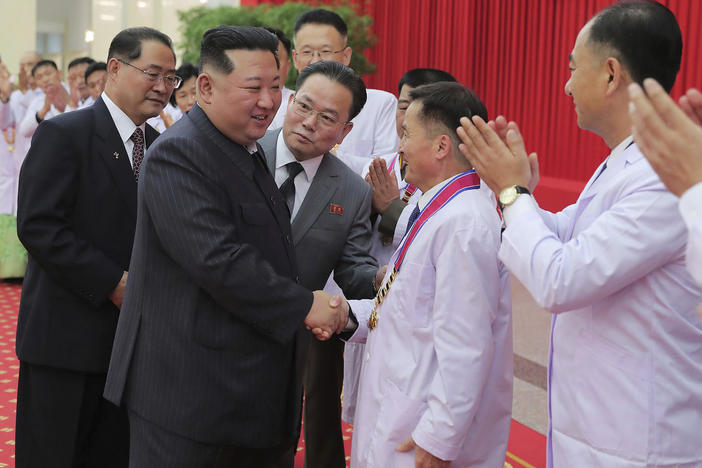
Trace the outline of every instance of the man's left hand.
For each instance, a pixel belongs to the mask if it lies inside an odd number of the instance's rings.
[[[423,449],[415,443],[411,436],[396,448],[397,452],[407,452],[415,448],[415,468],[442,468],[449,467],[451,462],[449,461],[442,460]]]
[[[532,176],[532,167],[539,167],[535,165],[536,153],[527,155],[522,137],[516,124],[509,124],[504,135],[504,141],[494,129],[478,116],[473,116],[472,121],[465,117],[461,118],[461,126],[457,130],[459,136],[463,143],[459,147],[464,156],[471,162],[481,179],[498,195],[505,188],[515,185],[527,187],[535,183]]]

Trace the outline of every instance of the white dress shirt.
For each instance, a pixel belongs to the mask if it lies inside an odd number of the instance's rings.
[[[287,109],[289,98],[294,92],[293,90],[283,87],[281,91],[282,97],[280,106],[274,118],[268,128],[269,131],[284,127],[283,126],[285,116]]]
[[[101,96],[109,112],[122,140],[131,165],[133,168],[133,154],[134,142],[130,139],[137,126],[113,101],[112,101],[104,91]],[[145,122],[138,126],[143,130],[145,139]],[[145,145],[144,151],[146,151],[146,140]]]
[[[512,395],[512,348],[511,305],[508,272],[497,258],[500,241],[500,221],[493,206],[479,190],[468,190],[459,194],[426,222],[409,248],[401,268],[378,311],[378,327],[371,333],[366,325],[374,300],[348,301],[360,324],[349,342],[367,342],[360,380],[350,466],[359,468],[414,467],[415,452],[399,453],[395,447],[411,436],[419,446],[442,459],[453,461],[451,466],[492,468],[503,465],[510,423]],[[436,188],[421,197],[421,205],[428,202]]]
[[[688,242],[686,250],[686,262],[688,270],[699,285],[702,285],[702,181],[686,191],[681,197],[679,203],[679,210],[684,221],[688,229]]]
[[[320,155],[303,161],[298,161],[303,167],[303,171],[297,174],[294,179],[295,193],[294,203],[291,215],[291,222],[293,221],[302,204],[321,162],[324,155]],[[281,131],[278,137],[276,147],[276,166],[274,176],[277,186],[280,187],[288,177],[288,172],[286,166],[288,163],[297,161],[295,157],[290,151],[286,145]]]
[[[596,170],[575,204],[556,214],[539,209],[532,197],[523,195],[503,212],[506,225],[499,257],[530,292],[538,304],[553,312],[549,364],[549,418],[548,467],[702,467],[702,323],[694,310],[702,300],[702,293],[685,268],[686,227],[677,209],[678,199],[666,189],[635,144],[630,146],[627,138],[608,158],[606,171]]]

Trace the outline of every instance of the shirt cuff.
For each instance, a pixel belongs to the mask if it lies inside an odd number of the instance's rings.
[[[690,188],[681,195],[679,202],[679,210],[686,225],[689,230],[702,216],[702,182],[700,182]]]
[[[505,225],[508,226],[517,219],[526,213],[533,211],[537,207],[534,198],[527,194],[519,194],[515,202],[510,205],[505,207],[502,212]]]

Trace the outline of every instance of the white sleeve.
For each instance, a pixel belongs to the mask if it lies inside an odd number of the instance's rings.
[[[396,154],[399,143],[399,139],[397,134],[396,121],[397,99],[391,93],[383,93],[382,100],[378,99],[379,102],[377,107],[372,155],[388,158]]]
[[[531,197],[521,197],[512,207],[520,203],[520,211],[510,213],[511,207],[504,212],[509,216],[500,251],[500,258],[510,270],[526,287],[539,305],[555,313],[582,307],[616,292],[669,261],[671,257],[681,252],[684,227],[675,206],[677,201],[654,174],[641,176],[639,171],[637,180],[629,179],[618,199],[585,229],[566,242],[544,221],[536,204]]]
[[[355,332],[347,341],[354,343],[366,343],[369,330],[368,325],[368,320],[374,304],[374,299],[364,299],[360,300],[349,300],[348,303],[358,322],[358,326]]]
[[[11,110],[10,102],[8,99],[8,103],[4,103],[0,101],[0,129],[4,129],[10,126],[13,122],[13,118]]]
[[[32,101],[28,107],[26,112],[22,120],[19,124],[18,133],[28,138],[32,136],[36,130],[39,124],[36,120],[36,113],[43,107],[44,97],[42,96]]]
[[[679,203],[679,210],[688,229],[688,240],[686,250],[686,261],[687,269],[698,284],[702,286],[702,181],[685,192],[681,197]]]

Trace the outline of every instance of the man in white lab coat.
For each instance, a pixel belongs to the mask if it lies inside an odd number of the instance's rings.
[[[668,189],[675,195],[680,197],[679,210],[688,228],[688,241],[686,257],[687,268],[698,283],[702,286],[702,93],[695,89],[690,89],[680,100],[680,109],[676,107],[674,102],[661,86],[651,78],[644,81],[645,95],[637,84],[630,85],[630,95],[633,105],[631,109],[634,138],[641,149]]]
[[[702,293],[685,266],[686,228],[677,208],[677,198],[667,190],[631,138],[628,85],[654,76],[669,92],[679,69],[682,47],[680,29],[672,12],[658,2],[619,2],[599,12],[580,31],[570,57],[571,76],[564,89],[574,102],[579,126],[600,135],[613,151],[594,172],[576,203],[555,214],[541,210],[527,191],[534,189],[536,154],[527,156],[517,125],[498,118],[493,130],[480,119],[462,119],[461,135],[465,154],[473,160],[477,172],[499,196],[506,225],[499,257],[525,286],[539,304],[553,313],[549,365],[549,418],[548,467],[606,467],[610,468],[661,467],[702,467],[702,323],[694,310],[702,300]]]
[[[410,220],[408,232],[391,259],[390,268],[375,300],[348,301],[359,325],[349,342],[367,342],[360,378],[351,459],[351,467],[366,468],[439,467],[443,466],[495,468],[504,463],[510,420],[512,396],[512,350],[511,305],[508,273],[497,257],[500,241],[500,221],[493,204],[480,190],[480,180],[457,148],[459,142],[455,129],[461,116],[467,112],[487,118],[485,107],[473,93],[458,83],[435,83],[418,88],[410,93],[413,100],[407,111],[400,148],[407,162],[406,180],[423,192]]]

